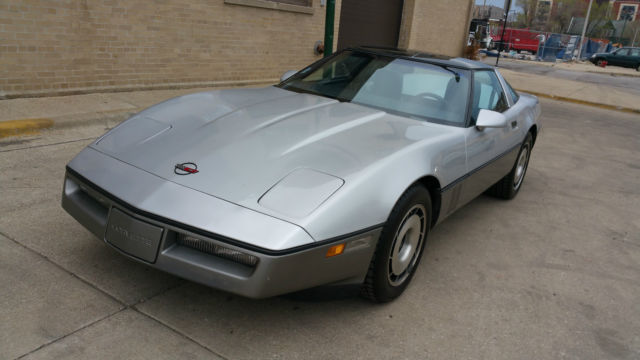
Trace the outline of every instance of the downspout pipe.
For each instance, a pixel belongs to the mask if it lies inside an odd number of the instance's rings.
[[[334,33],[335,6],[335,0],[327,0],[326,9],[325,24],[324,47],[324,57],[328,57],[333,53]]]

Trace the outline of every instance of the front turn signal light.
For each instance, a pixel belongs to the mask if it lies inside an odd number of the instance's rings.
[[[327,252],[326,255],[327,258],[339,255],[343,253],[345,246],[345,244],[343,243],[341,244],[335,245],[330,247]]]

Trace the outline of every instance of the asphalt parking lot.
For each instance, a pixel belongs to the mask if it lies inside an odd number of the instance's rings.
[[[0,139],[0,358],[53,359],[117,358],[138,359],[213,358],[240,359],[272,358],[281,359],[372,359],[640,359],[640,116],[542,99],[544,131],[534,149],[523,189],[514,201],[501,201],[483,195],[446,220],[430,234],[422,263],[410,287],[399,300],[382,306],[340,293],[320,291],[262,300],[243,299],[162,273],[128,260],[100,242],[62,210],[59,203],[65,163],[114,123],[107,121],[86,122],[83,126],[51,130],[32,137]]]

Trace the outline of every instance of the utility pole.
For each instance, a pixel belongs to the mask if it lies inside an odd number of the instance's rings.
[[[498,67],[499,62],[500,54],[504,46],[504,39],[507,22],[508,14],[510,10],[511,2],[511,0],[505,0],[505,7],[506,7],[505,11],[503,27],[501,37],[501,42],[499,47],[498,48],[498,55],[496,59],[496,65],[494,66]]]
[[[639,29],[636,29],[633,39],[632,44],[632,45],[630,46],[635,47],[635,45],[636,37],[639,31],[640,31],[640,27],[637,28]]]
[[[581,58],[584,41],[585,36],[587,28],[590,15],[591,8],[592,6],[593,0],[590,0],[586,17],[584,22],[579,49],[577,57],[579,61]]]

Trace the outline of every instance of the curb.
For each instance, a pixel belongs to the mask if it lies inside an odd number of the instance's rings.
[[[273,79],[239,80],[217,81],[161,84],[143,85],[129,85],[64,89],[52,89],[41,91],[27,91],[16,93],[4,93],[0,90],[0,100],[7,100],[23,98],[32,98],[51,97],[81,95],[100,93],[114,93],[138,91],[173,90],[207,88],[219,88],[240,87],[261,85],[276,84],[280,82],[278,77]]]
[[[629,77],[640,78],[640,73],[636,74],[616,73],[611,72],[611,73],[595,71],[587,70],[586,72],[590,73],[597,74],[605,75],[615,77]],[[575,71],[573,70],[568,70],[571,71]]]
[[[38,118],[34,119],[27,119],[3,121],[0,121],[0,138],[23,135],[31,135],[39,133],[40,130],[52,127],[54,125],[54,121],[52,119],[44,118]]]
[[[85,126],[99,122],[105,126],[105,129],[110,129],[143,109],[144,108],[135,108],[137,109],[117,110],[107,111],[95,113],[86,113],[69,115],[57,117],[38,119],[28,119],[0,121],[0,140],[10,137],[14,137],[30,135],[38,135],[41,130],[46,130],[70,128],[80,126]]]
[[[619,106],[612,105],[599,103],[583,100],[567,97],[554,95],[527,90],[521,89],[515,89],[519,91],[540,97],[556,100],[574,103],[576,104],[585,105],[596,107],[609,110],[613,110],[628,113],[636,114],[640,114],[640,109],[636,109]]]

